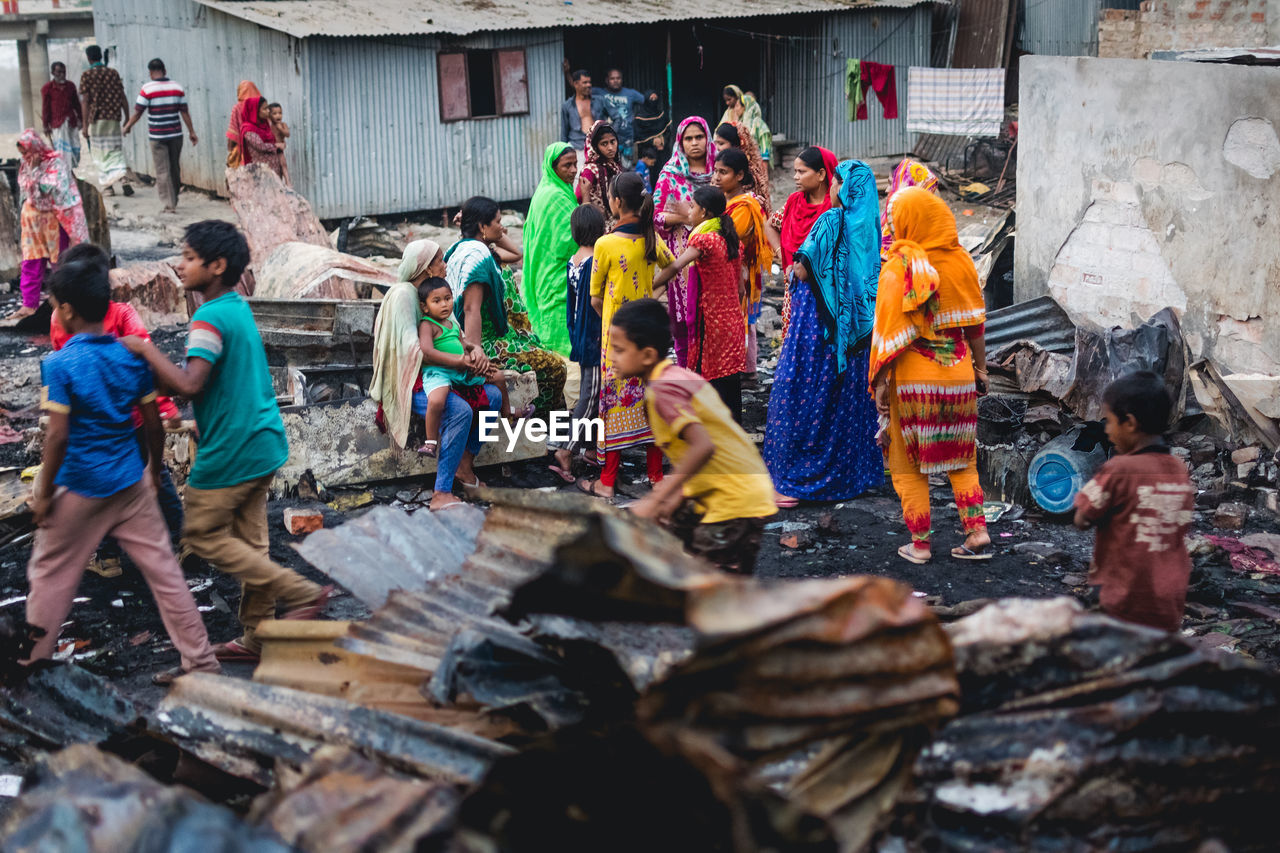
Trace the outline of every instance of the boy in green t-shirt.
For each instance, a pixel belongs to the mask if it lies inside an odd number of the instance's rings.
[[[131,337],[120,342],[150,364],[159,385],[193,402],[200,446],[186,486],[184,540],[191,551],[242,582],[239,618],[243,627],[242,637],[213,647],[219,659],[257,661],[261,647],[253,632],[261,621],[275,617],[278,603],[284,607],[286,619],[313,619],[325,606],[333,586],[321,587],[269,559],[267,493],[276,470],[287,460],[288,448],[261,339],[251,309],[234,289],[250,257],[245,237],[230,223],[208,219],[187,227],[178,273],[186,290],[202,293],[204,301],[191,318],[185,367],[176,366],[150,342]]]

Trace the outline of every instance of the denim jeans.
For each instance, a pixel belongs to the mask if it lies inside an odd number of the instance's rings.
[[[434,489],[440,492],[452,491],[455,476],[463,454],[468,452],[474,455],[479,452],[478,422],[470,405],[457,395],[452,393],[448,397],[442,418],[436,478]],[[489,410],[500,411],[502,403],[501,391],[493,384],[485,384],[483,388],[487,397]],[[427,396],[419,390],[413,397],[413,412],[421,416],[426,412]]]

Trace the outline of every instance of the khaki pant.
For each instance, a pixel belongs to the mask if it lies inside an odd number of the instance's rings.
[[[47,630],[34,647],[32,659],[51,658],[61,627],[72,607],[74,595],[91,556],[105,536],[112,535],[137,566],[152,593],[169,638],[181,656],[181,665],[185,671],[219,671],[220,667],[211,650],[205,626],[171,548],[169,534],[149,478],[145,476],[138,483],[106,498],[88,498],[61,487],[55,494],[46,524],[38,530],[27,570],[30,590],[26,606],[28,622]]]
[[[167,209],[176,209],[181,181],[180,174],[180,157],[184,138],[178,136],[159,140],[151,139],[150,144],[154,166],[158,197]]]
[[[238,615],[244,634],[237,642],[257,652],[260,648],[253,631],[262,620],[275,618],[277,602],[290,609],[306,604],[319,597],[321,587],[271,560],[269,554],[267,495],[274,474],[226,488],[210,489],[186,488],[184,541],[191,551],[241,582],[242,594]]]

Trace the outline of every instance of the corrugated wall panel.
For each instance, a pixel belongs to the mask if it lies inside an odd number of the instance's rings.
[[[309,142],[314,146],[312,180],[300,186],[322,217],[390,213],[455,206],[477,193],[503,200],[530,198],[540,178],[542,151],[559,133],[558,108],[563,99],[562,41],[558,30],[489,34],[449,42],[449,46],[481,48],[525,47],[530,101],[529,115],[440,123],[436,55],[441,42],[433,38],[371,39],[312,39],[307,41],[313,109],[321,125],[313,128]]]
[[[909,152],[916,136],[906,130],[906,88],[908,67],[930,65],[931,9],[928,5],[902,10],[848,11],[778,20],[786,38],[772,48],[771,94],[764,105],[766,120],[774,131],[803,144],[817,144],[832,149],[840,158],[887,156]],[[860,59],[894,65],[900,118],[886,120],[876,96],[869,95],[868,120],[849,122],[843,84],[847,58]]]
[[[1023,51],[1040,55],[1079,56],[1098,56],[1098,25],[1102,9],[1138,10],[1141,0],[1040,0],[1019,0],[1024,4],[1020,18],[1019,46]]]
[[[200,142],[195,146],[185,143],[182,155],[182,182],[225,194],[226,128],[239,80],[252,79],[270,100],[280,102],[291,125],[305,128],[308,119],[301,42],[284,35],[205,8],[189,0],[95,0],[95,37],[101,46],[113,48],[112,66],[120,72],[131,100],[147,80],[146,62],[157,56],[165,61],[169,75],[186,89],[191,117]],[[126,140],[126,153],[135,169],[144,174],[153,173],[144,117]],[[289,156],[295,179],[305,182],[307,166],[293,151]]]

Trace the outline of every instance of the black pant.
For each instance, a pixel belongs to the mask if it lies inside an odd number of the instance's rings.
[[[734,421],[740,425],[742,424],[742,374],[738,373],[709,381],[731,413]]]

